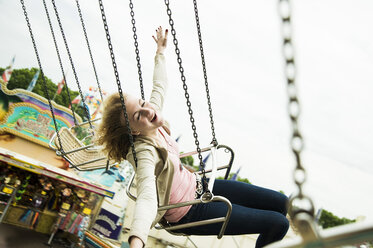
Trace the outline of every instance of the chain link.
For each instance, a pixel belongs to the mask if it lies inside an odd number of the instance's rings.
[[[204,165],[198,139],[198,135],[196,131],[195,120],[193,116],[193,112],[191,107],[191,103],[189,97],[188,88],[186,83],[186,79],[184,73],[184,69],[182,65],[182,60],[180,56],[180,50],[178,47],[178,41],[176,37],[176,32],[174,26],[174,22],[172,18],[172,12],[169,6],[169,0],[164,0],[167,10],[167,14],[169,18],[169,22],[171,29],[171,33],[173,37],[173,41],[175,48],[175,52],[177,56],[177,60],[179,67],[179,71],[181,75],[181,79],[183,84],[183,88],[185,92],[186,103],[188,108],[188,112],[190,116],[190,121],[192,126],[193,134],[193,135],[195,139],[195,144],[197,148],[198,156],[200,162],[200,166],[202,169],[203,174],[204,190],[206,192],[208,192],[205,173]]]
[[[41,63],[39,55],[34,37],[31,26],[31,24],[29,20],[25,4],[24,5],[24,0],[20,0],[25,18],[29,31],[33,46],[36,56],[40,70],[42,76],[42,80],[44,88],[44,92],[47,98],[52,116],[57,136],[58,140],[60,144],[60,151],[63,152],[63,149],[61,140],[58,130],[59,132],[58,127],[54,113],[52,103],[50,99],[46,82]]]
[[[93,57],[90,45],[88,38],[88,37],[81,10],[79,2],[79,0],[76,0],[77,7],[80,19],[82,26],[82,27],[86,41],[86,42],[90,56],[96,80],[100,95],[101,99],[102,103],[103,101],[103,96],[97,73]]]
[[[57,20],[59,25],[62,36],[64,41],[65,47],[67,51],[69,59],[73,72],[79,91],[82,101],[85,112],[88,119],[89,125],[91,129],[92,131],[93,129],[93,127],[91,121],[90,115],[87,108],[84,97],[82,92],[77,74],[75,68],[70,51],[62,25],[58,12],[57,7],[55,3],[55,0],[52,0],[52,2]]]
[[[131,17],[132,28],[134,41],[136,57],[137,64],[138,70],[139,81],[140,85],[141,95],[142,99],[145,100],[144,92],[142,75],[140,59],[139,53],[137,36],[136,32],[137,28],[136,30],[134,15],[133,6],[132,0],[129,0],[130,13]]]
[[[285,74],[287,82],[288,104],[288,110],[292,128],[292,135],[290,143],[292,151],[295,157],[296,165],[293,175],[294,182],[298,188],[298,193],[292,197],[291,202],[295,200],[308,201],[310,204],[309,210],[303,209],[298,209],[297,212],[306,212],[313,216],[314,214],[314,208],[312,200],[308,196],[303,193],[303,185],[306,180],[306,171],[302,164],[301,157],[301,153],[303,149],[303,138],[299,130],[298,120],[300,113],[300,103],[297,95],[296,78],[296,69],[294,55],[294,47],[292,42],[291,19],[291,6],[289,0],[279,0],[279,11],[282,22],[283,51],[283,55],[285,60]],[[295,217],[296,213],[290,213]]]
[[[201,30],[200,25],[198,11],[197,4],[197,0],[193,0],[196,23],[199,41],[200,50],[202,65],[203,69],[204,77],[208,106],[212,135],[212,141],[211,143],[215,146],[219,145],[218,144],[215,133],[215,129],[214,125],[212,109],[209,91],[206,66],[205,60],[203,47]]]
[[[43,0],[43,2],[50,29],[53,39],[56,51],[63,77],[63,79],[66,85],[66,88],[65,86],[68,95],[69,103],[71,104],[72,101],[71,98],[70,92],[66,78],[66,75],[63,66],[62,61],[59,50],[55,35],[52,24],[47,6],[45,0]],[[71,108],[75,125],[77,125],[78,124],[76,119],[75,112],[73,108]]]
[[[120,98],[124,115],[126,123],[128,133],[128,137],[131,145],[133,157],[134,157],[135,166],[137,167],[137,160],[136,153],[134,145],[134,141],[129,123],[129,119],[126,108],[122,90],[119,75],[117,68],[117,65],[115,59],[113,48],[111,41],[111,38],[109,32],[109,28],[107,24],[106,17],[102,0],[98,0],[105,31],[111,58],[117,85]]]

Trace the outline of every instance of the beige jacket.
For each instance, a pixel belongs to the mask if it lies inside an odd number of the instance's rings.
[[[128,161],[132,164],[136,172],[137,197],[132,225],[129,237],[134,236],[138,237],[146,244],[149,231],[155,224],[159,222],[165,213],[165,211],[157,212],[158,206],[168,205],[174,171],[173,165],[168,158],[168,149],[154,139],[149,137],[138,135],[134,143],[137,160],[137,169],[133,158],[132,149],[130,149],[126,157]],[[167,89],[167,79],[165,67],[165,59],[163,55],[158,54],[155,58],[155,64],[153,78],[153,89],[151,94],[150,103],[154,104],[159,111],[163,109],[164,96]],[[165,130],[169,133],[168,126],[164,126]]]

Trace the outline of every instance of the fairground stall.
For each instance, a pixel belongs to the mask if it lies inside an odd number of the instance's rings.
[[[23,89],[8,90],[5,83],[0,80],[0,115],[0,222],[6,223],[34,230],[42,233],[51,234],[48,244],[53,241],[54,235],[58,232],[64,233],[76,242],[81,242],[84,232],[90,229],[101,209],[104,197],[113,198],[114,192],[108,187],[98,183],[92,179],[84,178],[76,173],[73,169],[69,169],[69,163],[49,148],[49,142],[54,133],[54,127],[48,103],[45,99],[34,93]],[[70,109],[54,104],[54,112],[58,127],[71,128],[74,124]]]

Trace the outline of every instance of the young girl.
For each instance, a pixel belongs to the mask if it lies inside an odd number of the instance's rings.
[[[162,115],[162,109],[167,86],[167,79],[163,52],[167,44],[168,29],[164,33],[160,26],[156,31],[156,37],[152,36],[157,45],[153,78],[153,88],[149,102],[129,95],[124,95],[126,108],[133,137],[137,160],[136,176],[137,196],[133,221],[131,227],[129,241],[131,248],[145,246],[150,229],[163,218],[171,224],[176,223],[185,223],[225,216],[227,207],[221,202],[213,202],[178,208],[165,211],[157,211],[158,207],[171,204],[194,200],[196,196],[197,179],[195,174],[183,168],[179,158],[178,144],[171,138],[169,128]],[[282,239],[287,232],[289,224],[286,218],[288,198],[284,195],[278,192],[241,182],[228,180],[215,180],[212,194],[224,196],[232,202],[232,213],[224,235],[235,235],[260,233],[259,237],[256,243],[257,248]],[[119,94],[117,93],[109,96],[105,103],[105,107],[101,125],[100,124],[98,142],[102,145],[111,158],[119,161],[126,159],[135,165]],[[222,223],[216,223],[174,231],[192,235],[218,235]]]

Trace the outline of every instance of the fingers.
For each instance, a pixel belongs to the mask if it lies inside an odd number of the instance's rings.
[[[167,44],[168,28],[167,30],[166,28],[165,35],[165,36],[163,40],[163,46],[166,46]]]
[[[152,36],[155,42],[158,43],[159,40],[163,40],[162,44],[166,44],[167,40],[168,33],[168,29],[165,30],[165,33],[163,37],[163,30],[161,26],[160,26],[155,30],[156,32],[156,38],[154,35]]]
[[[166,29],[165,32],[165,39],[167,39],[168,33],[168,29]]]
[[[162,27],[160,26],[159,26],[156,31],[157,37],[158,40],[163,37]]]

